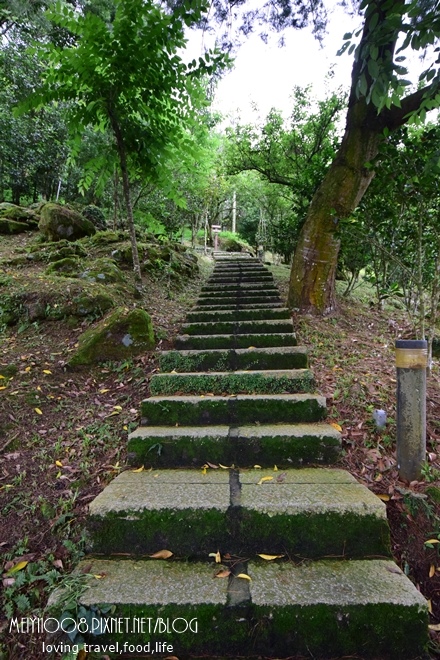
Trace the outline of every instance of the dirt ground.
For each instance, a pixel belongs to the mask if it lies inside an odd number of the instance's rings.
[[[149,379],[157,368],[157,352],[170,346],[180,324],[197,297],[201,277],[170,288],[162,279],[146,279],[142,299],[135,301],[150,313],[159,340],[156,350],[123,362],[110,362],[91,367],[69,368],[66,364],[89,320],[29,322],[4,328],[0,335],[0,549],[2,553],[3,603],[0,625],[0,660],[40,659],[41,640],[35,635],[24,649],[18,636],[8,635],[8,618],[42,611],[49,592],[83,555],[82,528],[89,501],[124,467],[127,434],[138,425],[140,401],[149,395]],[[440,371],[438,359],[428,380],[427,415],[428,457],[423,480],[409,484],[399,481],[395,455],[395,398],[396,380],[393,349],[395,338],[413,338],[409,321],[402,310],[381,311],[357,300],[341,300],[338,311],[328,318],[294,317],[299,342],[308,345],[319,392],[327,397],[329,421],[341,428],[344,449],[340,464],[386,502],[395,560],[431,603],[431,657],[440,657],[439,633],[434,629],[440,621],[440,543],[425,544],[429,539],[440,540]],[[32,264],[0,268],[0,273],[29,282],[41,276],[42,267]],[[2,238],[0,257],[9,256],[33,238],[28,234],[18,238]],[[375,408],[386,410],[388,421],[386,428],[379,433],[371,417]],[[282,291],[286,291],[286,269],[273,269]],[[8,366],[15,366],[13,378],[1,377]]]

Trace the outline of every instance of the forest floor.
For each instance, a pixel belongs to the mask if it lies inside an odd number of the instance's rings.
[[[65,365],[88,321],[73,326],[63,321],[44,321],[3,328],[0,335],[0,550],[2,557],[3,588],[0,627],[0,660],[41,660],[42,636],[9,633],[10,617],[41,616],[51,589],[62,581],[82,556],[84,521],[89,503],[124,466],[127,434],[138,425],[140,403],[149,393],[149,379],[157,368],[157,352],[169,347],[211,266],[204,261],[201,276],[171,289],[160,278],[146,280],[144,300],[126,300],[127,306],[134,302],[150,312],[159,340],[156,350],[123,362],[108,362],[94,367],[69,368]],[[407,484],[398,480],[395,453],[395,399],[396,381],[393,350],[395,338],[413,338],[411,325],[403,311],[389,307],[384,311],[371,306],[369,299],[355,295],[349,299],[340,298],[338,312],[327,318],[294,316],[299,343],[307,345],[319,392],[327,397],[329,421],[342,428],[343,448],[340,464],[386,502],[395,560],[431,603],[431,657],[440,657],[439,633],[435,629],[440,619],[440,371],[438,359],[428,380],[427,412],[429,461],[423,468],[423,481]],[[2,238],[0,257],[9,256],[27,237]],[[9,276],[35,278],[35,264],[6,268]],[[371,417],[375,408],[385,409],[388,419],[386,428],[379,433]],[[288,267],[273,267],[273,272],[283,294],[287,288]],[[17,369],[13,379],[1,378],[2,368],[15,364]],[[426,545],[429,538],[439,542]]]

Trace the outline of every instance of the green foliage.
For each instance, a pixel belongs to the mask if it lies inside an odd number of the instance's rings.
[[[284,120],[279,111],[272,109],[261,126],[239,125],[227,131],[227,171],[231,174],[242,173],[237,188],[239,207],[243,196],[247,197],[245,218],[239,220],[239,230],[252,244],[261,243],[284,256],[287,262],[290,258],[310,201],[326,169],[335,155],[338,141],[336,122],[344,100],[341,94],[335,94],[322,101],[316,102],[312,97],[310,89],[295,87],[293,94],[293,108],[288,121]],[[261,230],[261,220],[266,222],[267,230]],[[243,192],[252,185],[252,192]]]

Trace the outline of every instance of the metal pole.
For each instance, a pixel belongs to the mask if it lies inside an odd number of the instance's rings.
[[[420,479],[422,465],[426,457],[426,380],[427,358],[427,340],[397,340],[395,344],[396,350],[397,392],[397,465],[400,478],[409,482]]]

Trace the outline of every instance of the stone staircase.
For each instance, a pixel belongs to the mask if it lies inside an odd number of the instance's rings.
[[[427,638],[427,606],[422,596],[390,558],[390,540],[384,503],[345,471],[328,467],[337,460],[340,449],[340,434],[325,422],[326,399],[316,394],[305,347],[297,346],[289,311],[283,306],[270,272],[253,258],[218,254],[213,273],[175,343],[175,350],[163,352],[160,359],[161,372],[151,377],[151,397],[142,402],[142,425],[128,437],[130,469],[119,475],[91,504],[88,522],[90,556],[86,558],[89,585],[80,602],[97,613],[102,602],[113,605],[111,616],[129,622],[124,628],[106,625],[106,633],[93,639],[118,644],[117,657],[186,657],[357,658],[423,659]],[[169,560],[148,557],[165,549],[174,555]]]

